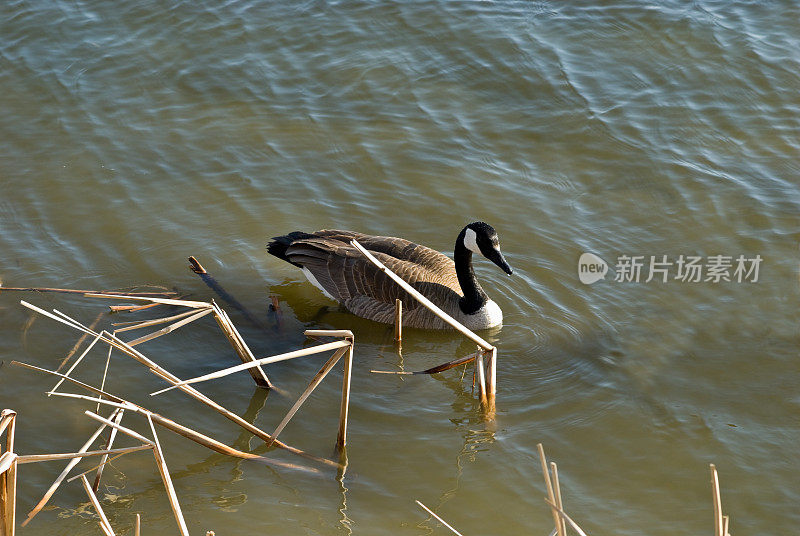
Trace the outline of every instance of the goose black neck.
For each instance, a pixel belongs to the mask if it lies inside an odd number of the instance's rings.
[[[472,252],[464,246],[464,237],[465,233],[463,230],[456,241],[454,252],[454,260],[456,273],[463,295],[459,302],[460,309],[466,314],[473,314],[479,310],[487,301],[488,297],[479,284],[475,276],[472,264]]]

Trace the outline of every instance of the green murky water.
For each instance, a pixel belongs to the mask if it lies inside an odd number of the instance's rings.
[[[198,300],[215,296],[185,265],[193,254],[266,326],[256,329],[235,309],[228,312],[259,357],[301,347],[303,328],[351,328],[357,339],[346,476],[310,475],[224,458],[165,431],[160,434],[191,533],[413,535],[446,533],[413,503],[418,498],[466,534],[548,534],[552,526],[535,450],[540,441],[559,464],[567,511],[591,534],[697,534],[712,531],[708,463],[716,463],[733,534],[792,534],[798,524],[800,416],[797,301],[800,120],[800,10],[794,2],[601,3],[515,2],[89,2],[4,2],[0,7],[0,277],[4,285],[101,289],[148,283],[166,285]],[[510,279],[485,260],[475,266],[484,287],[505,311],[505,326],[484,335],[499,346],[498,419],[487,425],[460,369],[429,378],[374,375],[369,369],[424,369],[473,350],[455,335],[409,330],[398,357],[388,328],[340,312],[292,267],[265,254],[266,239],[296,229],[343,228],[405,237],[449,253],[461,226],[478,218],[494,224],[515,275]],[[76,333],[20,307],[20,297],[90,323],[108,304],[65,295],[1,293],[0,303],[0,406],[18,410],[17,449],[21,454],[76,451],[96,426],[82,414],[88,403],[45,397],[51,379],[8,365],[14,358],[54,369],[76,341]],[[133,513],[142,512],[145,534],[172,534],[176,527],[151,458],[132,453],[109,467],[100,497],[118,534],[131,534]],[[258,442],[216,414],[174,392],[154,399],[146,395],[164,384],[122,355],[113,354],[108,388],[243,450],[263,451]],[[269,375],[289,396],[263,395],[244,374],[204,384],[200,390],[268,430],[273,430],[324,358],[271,365]],[[209,317],[140,349],[182,378],[239,362]],[[335,439],[341,371],[321,385],[281,437],[315,454],[330,455]],[[99,534],[81,486],[65,484],[24,534]],[[61,469],[61,462],[20,466],[18,508],[23,518]],[[611,265],[605,279],[587,286],[578,278],[578,257],[591,251]],[[78,376],[99,383],[107,353],[93,350]],[[681,280],[680,257],[699,257],[700,282]],[[638,281],[622,267],[625,257],[643,257]],[[740,254],[748,266],[760,255],[759,274],[735,272]],[[281,321],[267,310],[270,294],[281,299]],[[147,424],[132,416],[124,422],[144,432]],[[714,282],[714,264],[732,280]]]

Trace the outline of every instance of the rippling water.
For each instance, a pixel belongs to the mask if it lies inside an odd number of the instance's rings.
[[[300,347],[304,328],[348,328],[357,334],[348,454],[350,465],[342,482],[222,458],[165,432],[161,436],[191,532],[227,534],[444,534],[412,501],[421,500],[466,534],[547,534],[552,529],[534,445],[541,441],[559,465],[567,510],[590,534],[696,534],[712,530],[708,462],[717,464],[732,533],[793,533],[798,523],[798,280],[800,105],[800,9],[795,2],[594,3],[574,2],[140,2],[20,1],[0,3],[0,278],[5,286],[113,288],[145,283],[168,285],[201,300],[214,294],[185,268],[187,255],[196,255],[225,287],[268,325],[257,330],[233,309],[231,315],[257,354],[268,355]],[[497,422],[486,424],[462,371],[408,378],[369,374],[369,369],[426,368],[472,351],[455,335],[409,330],[398,357],[388,328],[344,314],[301,278],[300,272],[264,253],[267,238],[296,229],[343,228],[405,237],[449,253],[460,227],[479,218],[494,224],[515,275],[510,279],[485,260],[475,270],[507,318],[502,329],[484,334],[500,348]],[[91,322],[106,305],[64,295],[0,295],[0,405],[19,411],[19,453],[75,451],[95,427],[81,414],[87,405],[44,397],[51,381],[7,364],[14,358],[53,368],[75,342],[74,334],[19,307],[19,297]],[[115,460],[102,496],[112,523],[123,533],[141,511],[146,533],[169,533],[175,526],[153,465],[144,455]],[[758,281],[699,282],[666,281],[615,281],[615,266],[621,256],[762,257]],[[311,360],[274,365],[269,374],[292,396],[264,398],[246,375],[204,384],[202,391],[271,431],[320,364]],[[227,422],[174,392],[154,400],[144,394],[163,386],[121,357],[112,358],[112,389],[246,451],[259,445]],[[210,319],[141,347],[182,378],[237,362]],[[326,456],[335,441],[339,375],[332,373],[284,432],[286,441]],[[88,534],[97,529],[82,490],[73,482],[27,527],[26,534]],[[20,467],[19,512],[23,518],[61,469],[55,462]],[[586,286],[578,279],[577,260],[590,251],[612,265],[605,280]],[[106,354],[97,351],[80,373],[97,381]],[[269,294],[281,299],[281,324],[266,311]]]

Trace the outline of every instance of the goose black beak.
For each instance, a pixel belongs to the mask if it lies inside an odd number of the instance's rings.
[[[506,274],[511,275],[513,271],[512,269],[505,259],[502,253],[497,249],[493,249],[487,257],[490,260],[504,271]]]

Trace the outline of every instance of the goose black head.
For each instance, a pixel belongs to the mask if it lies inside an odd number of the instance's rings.
[[[495,229],[491,226],[484,222],[474,222],[467,225],[463,231],[463,244],[466,248],[474,253],[479,253],[501,268],[508,275],[512,275],[512,269],[506,261],[500,250],[498,237]]]

